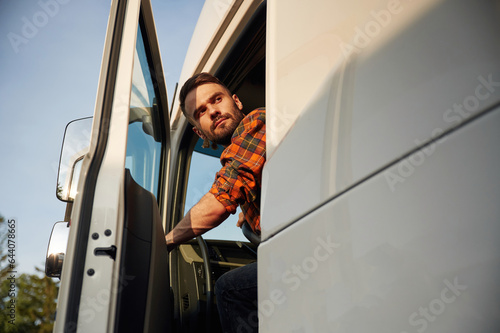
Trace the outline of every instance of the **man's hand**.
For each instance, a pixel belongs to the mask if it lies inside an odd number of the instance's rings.
[[[246,221],[243,213],[241,211],[239,214],[239,218],[237,222],[237,227],[241,228]]]
[[[165,238],[167,246],[167,251],[170,252],[177,246],[173,243],[172,235],[170,232],[169,234],[165,236]]]

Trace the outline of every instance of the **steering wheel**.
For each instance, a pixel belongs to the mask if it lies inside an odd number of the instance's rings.
[[[211,332],[211,323],[210,321],[213,296],[212,279],[212,270],[209,255],[209,251],[208,246],[206,242],[202,236],[197,236],[196,239],[199,245],[203,261],[204,261],[204,266],[206,281],[206,325],[207,332]],[[242,230],[244,235],[250,242],[257,246],[261,243],[261,237],[255,233],[251,228],[247,221],[242,226]]]
[[[259,245],[261,241],[261,237],[254,232],[248,223],[248,222],[245,221],[242,226],[242,231],[245,237],[253,244],[257,246]]]
[[[201,236],[197,236],[196,239],[199,245],[201,252],[202,257],[204,264],[205,275],[206,285],[206,327],[207,332],[211,332],[211,320],[210,322],[213,295],[212,280],[212,272],[209,254],[208,246],[205,240]]]

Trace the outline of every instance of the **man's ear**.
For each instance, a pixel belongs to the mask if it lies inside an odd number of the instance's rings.
[[[192,128],[193,130],[201,139],[206,140],[206,138],[204,134],[196,127],[195,126]]]
[[[243,105],[236,94],[233,94],[232,97],[235,103],[240,111],[243,109]]]

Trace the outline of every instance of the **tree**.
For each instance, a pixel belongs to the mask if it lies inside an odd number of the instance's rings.
[[[58,292],[58,282],[54,282],[51,278],[27,274],[21,274],[16,280],[16,290],[15,297],[10,297],[9,292],[11,289],[9,278],[2,281],[1,288],[2,301],[0,304],[0,331],[8,333],[13,332],[52,332],[56,309],[56,300]],[[10,316],[13,303],[15,306],[15,312]],[[40,268],[35,268],[40,272]]]
[[[41,276],[34,274],[19,274],[16,269],[12,269],[11,263],[9,261],[8,243],[8,229],[4,218],[0,215],[0,325],[0,331],[5,333],[18,332],[28,333],[33,332],[52,332],[56,309],[56,301],[58,293],[59,283],[43,275]],[[42,269],[35,267],[37,272],[43,273]]]
[[[7,225],[3,216],[0,215],[0,278],[2,282],[7,274],[8,269],[9,271],[8,253],[7,238]]]

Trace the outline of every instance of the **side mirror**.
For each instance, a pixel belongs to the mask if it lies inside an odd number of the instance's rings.
[[[69,234],[69,222],[58,222],[54,224],[50,238],[46,256],[45,268],[45,272],[46,276],[51,277],[56,277],[60,278],[62,270],[62,267],[67,246]]]
[[[85,155],[89,149],[93,118],[89,117],[72,121],[66,126],[60,160],[59,167],[56,194],[57,198],[62,201],[68,202],[72,202],[75,198],[82,162]]]

